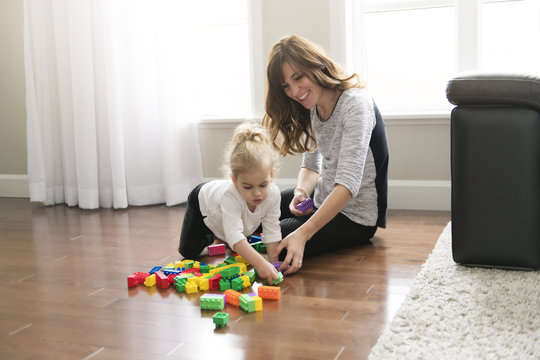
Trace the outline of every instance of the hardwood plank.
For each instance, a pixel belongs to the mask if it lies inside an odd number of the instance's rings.
[[[406,295],[412,282],[450,217],[450,212],[416,211],[388,211],[388,229],[380,229],[371,243],[307,259],[300,273],[285,278],[281,285],[282,297],[280,301],[264,301],[262,312],[251,313],[229,306],[230,322],[225,328],[215,328],[211,318],[214,312],[199,309],[199,294],[179,294],[173,289],[146,288],[142,285],[128,290],[126,280],[129,274],[179,259],[178,239],[185,210],[183,206],[168,207],[160,205],[117,210],[105,209],[90,211],[61,205],[44,207],[24,199],[0,198],[0,318],[0,353],[2,358],[19,359],[39,358],[50,359],[197,359],[209,357],[263,359],[365,359]],[[223,261],[226,256],[201,259],[213,264]],[[258,283],[245,293],[257,289]]]

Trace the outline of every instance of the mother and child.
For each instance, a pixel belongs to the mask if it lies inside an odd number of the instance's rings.
[[[180,238],[179,251],[184,257],[194,259],[209,245],[220,240],[224,241],[236,252],[256,267],[261,278],[270,283],[278,278],[277,271],[271,263],[282,259],[282,264],[278,270],[287,275],[295,273],[301,268],[304,257],[325,253],[337,249],[368,242],[374,235],[378,227],[386,227],[388,151],[385,127],[380,112],[357,74],[348,75],[317,45],[296,34],[279,40],[272,48],[267,69],[267,81],[266,112],[261,125],[254,123],[241,124],[235,131],[227,154],[225,166],[229,179],[211,181],[199,185],[190,193]],[[281,192],[273,182],[279,155],[303,153],[302,164],[297,177],[297,186]],[[261,226],[268,255],[268,261],[250,246],[246,238]],[[309,197],[313,199],[315,205],[304,213],[295,207]]]

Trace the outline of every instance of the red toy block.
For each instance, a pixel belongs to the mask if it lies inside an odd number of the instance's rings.
[[[135,287],[139,284],[139,282],[135,274],[134,274],[127,276],[127,280],[128,288]]]
[[[168,274],[168,279],[170,284],[174,284],[174,278],[180,274],[170,274],[169,276]]]
[[[227,289],[224,293],[226,297],[226,302],[235,306],[239,307],[240,301],[240,299],[239,299],[242,294],[236,291],[231,289]]]
[[[198,268],[189,268],[191,269],[187,269],[181,272],[180,274],[184,274],[182,275],[193,273],[195,276],[195,273],[200,273],[200,269]]]
[[[258,287],[258,296],[263,299],[279,300],[280,298],[281,291],[280,287],[274,286],[270,286],[262,285]]]
[[[225,254],[225,244],[219,244],[215,245],[209,245],[208,248],[208,255],[211,256],[220,255]]]
[[[219,289],[219,283],[221,279],[221,274],[217,274],[215,275],[209,279],[209,289]]]
[[[137,279],[140,284],[144,284],[144,283],[146,279],[149,275],[148,273],[142,272],[137,272],[132,275],[135,275]]]
[[[155,272],[157,286],[164,289],[168,288],[170,284],[169,281],[168,277],[160,270],[160,271]]]

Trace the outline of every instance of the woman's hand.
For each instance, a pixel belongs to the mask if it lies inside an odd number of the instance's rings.
[[[309,238],[301,233],[300,231],[296,230],[288,235],[285,239],[283,239],[278,247],[278,254],[285,248],[287,249],[287,254],[285,259],[282,264],[278,270],[283,272],[284,275],[288,275],[292,274],[296,272],[302,267],[303,257],[305,245]]]
[[[305,216],[311,213],[313,209],[312,207],[304,212],[303,212],[297,209],[296,206],[301,203],[307,199],[305,195],[304,194],[300,192],[296,192],[289,206],[289,209],[292,214],[298,217]]]

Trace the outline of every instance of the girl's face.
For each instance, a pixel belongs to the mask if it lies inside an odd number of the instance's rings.
[[[290,64],[286,62],[283,62],[282,67],[283,81],[282,86],[285,93],[288,97],[296,101],[302,105],[307,109],[310,109],[319,103],[322,91],[322,87],[317,84],[309,78],[306,74],[299,70],[292,68]]]
[[[246,202],[250,211],[253,212],[257,206],[261,204],[267,197],[273,178],[273,174],[266,170],[262,170],[240,173],[236,178],[232,177],[233,183],[238,190],[242,197]]]

